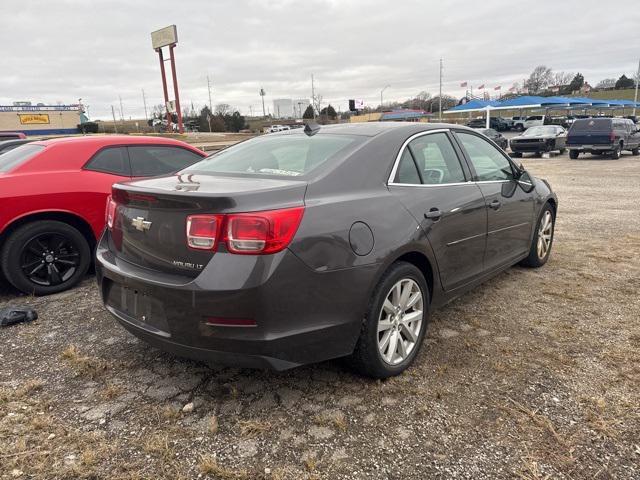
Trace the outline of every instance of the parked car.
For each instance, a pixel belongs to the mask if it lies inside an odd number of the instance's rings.
[[[19,290],[40,295],[58,292],[73,286],[83,277],[91,263],[93,249],[104,227],[104,213],[105,203],[114,182],[175,172],[202,159],[206,154],[184,142],[154,137],[96,136],[68,138],[31,142],[0,155],[0,265],[7,280]]]
[[[534,126],[541,126],[545,124],[545,120],[546,116],[544,115],[531,115],[533,116],[528,116],[526,119],[523,123],[523,130],[525,130]]]
[[[498,131],[503,131],[508,130],[507,125],[503,122],[501,118],[497,117],[490,117],[489,122],[490,120],[490,127]],[[468,122],[467,126],[471,128],[486,128],[486,119],[478,118],[480,119],[474,119]]]
[[[281,125],[273,125],[269,127],[268,128],[266,133],[275,133],[291,129],[287,126]]]
[[[508,140],[500,133],[493,129],[480,128],[475,130],[490,138],[493,141],[504,150],[508,147]]]
[[[7,152],[21,145],[35,141],[30,139],[14,139],[10,140],[6,140],[0,141],[0,154]]]
[[[623,150],[631,151],[633,155],[638,155],[640,151],[640,133],[635,123],[628,119],[618,118],[590,118],[575,120],[568,134],[566,143],[569,150],[570,158],[577,159],[580,153],[602,154],[609,153],[613,159],[618,159]]]
[[[547,182],[532,177],[482,134],[462,126],[375,122],[322,126],[254,138],[230,147],[175,175],[115,185],[106,210],[108,226],[97,247],[96,271],[104,305],[128,331],[150,343],[179,355],[240,366],[268,366],[279,370],[347,355],[358,372],[380,378],[399,374],[413,362],[423,341],[431,311],[515,263],[537,268],[548,260],[552,244],[557,199]],[[193,191],[181,189],[185,178],[190,178]]]
[[[513,157],[521,157],[524,152],[534,152],[538,157],[544,152],[558,151],[561,154],[565,153],[567,133],[563,127],[554,125],[547,125],[528,128],[525,132],[511,139],[509,143]]]
[[[18,132],[0,132],[0,141],[16,139],[25,139],[26,135],[24,133]]]

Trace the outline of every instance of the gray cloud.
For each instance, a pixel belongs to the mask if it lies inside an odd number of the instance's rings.
[[[606,77],[632,74],[637,67],[640,13],[636,0],[620,0],[614,3],[590,0],[518,2],[495,0],[473,3],[457,0],[436,2],[418,1],[278,0],[260,1],[102,1],[2,1],[4,23],[0,35],[3,51],[3,73],[0,79],[0,105],[17,100],[72,103],[82,96],[93,117],[109,118],[111,105],[116,106],[121,95],[126,116],[143,117],[141,89],[145,89],[149,105],[163,102],[157,56],[151,47],[150,32],[174,22],[178,27],[179,42],[176,54],[182,105],[195,104],[197,109],[208,101],[206,79],[208,73],[213,81],[213,103],[228,103],[247,114],[251,104],[256,112],[261,109],[258,88],[265,87],[268,105],[274,97],[310,97],[310,74],[315,73],[317,90],[327,100],[344,109],[348,98],[363,98],[371,104],[378,104],[380,88],[389,83],[384,100],[400,100],[422,91],[438,92],[438,58],[444,57],[444,92],[460,96],[460,81],[507,88],[514,82],[523,80],[536,65],[543,63],[558,71],[582,72],[592,85]]]

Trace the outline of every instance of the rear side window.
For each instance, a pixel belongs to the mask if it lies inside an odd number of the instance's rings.
[[[90,161],[85,167],[85,169],[90,170],[118,175],[121,176],[131,176],[130,171],[129,162],[127,154],[126,147],[110,147],[99,151]]]
[[[363,141],[361,137],[344,135],[318,134],[312,136],[294,134],[290,135],[258,137],[235,145],[200,162],[184,170],[186,172],[197,171],[203,173],[237,173],[259,175],[294,176],[303,175],[325,163],[331,158],[341,154],[345,154]]]
[[[422,183],[412,156],[408,148],[405,148],[401,157],[398,167],[394,183],[409,184],[420,184]]]
[[[0,157],[0,172],[7,172],[19,166],[43,150],[45,147],[38,145],[23,145],[1,154]]]
[[[610,131],[612,128],[612,120],[604,118],[592,118],[588,119],[579,119],[574,122],[571,128],[571,132],[602,131]]]
[[[132,176],[137,177],[144,177],[170,174],[190,166],[204,158],[199,155],[186,149],[178,147],[156,146],[128,146]]]

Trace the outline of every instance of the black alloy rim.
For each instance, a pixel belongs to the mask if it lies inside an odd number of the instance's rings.
[[[35,284],[43,286],[56,286],[68,281],[75,273],[80,263],[80,256],[77,246],[70,238],[58,233],[41,233],[30,239],[23,247],[20,260],[20,267],[24,275]]]

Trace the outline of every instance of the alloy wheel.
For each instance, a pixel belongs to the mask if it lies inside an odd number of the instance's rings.
[[[553,230],[553,218],[552,213],[548,210],[546,210],[540,222],[538,232],[537,249],[538,259],[544,259],[549,251],[551,245]]]
[[[406,359],[411,353],[415,347],[421,332],[424,314],[424,296],[417,282],[409,278],[404,278],[395,283],[386,296],[378,320],[377,333],[379,354],[384,362],[391,365],[397,365]]]
[[[80,255],[77,247],[71,239],[58,233],[42,233],[29,240],[25,245],[22,251],[20,261],[20,267],[25,276],[33,283],[44,286],[54,286],[59,285],[70,279],[76,271],[80,263]]]

